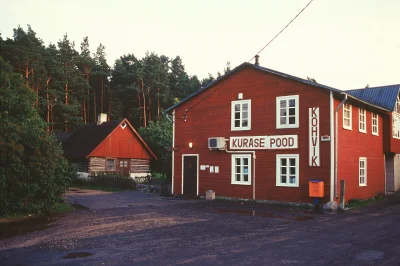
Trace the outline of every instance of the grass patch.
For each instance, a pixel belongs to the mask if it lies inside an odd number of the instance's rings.
[[[58,202],[60,203],[55,203],[52,207],[50,211],[51,214],[55,214],[67,212],[72,211],[74,208],[69,204],[62,202]]]
[[[349,201],[346,205],[346,208],[354,209],[355,208],[363,208],[379,203],[383,202],[385,199],[385,197],[383,196],[377,196],[372,198],[363,200],[357,199],[353,199]]]
[[[64,202],[58,202],[53,205],[48,213],[41,213],[41,212],[34,214],[26,214],[19,213],[9,214],[2,216],[0,216],[0,222],[3,221],[13,221],[25,219],[28,219],[36,217],[40,217],[54,214],[58,214],[71,211],[75,209],[73,206]]]
[[[71,187],[75,188],[91,190],[98,190],[108,192],[118,192],[122,191],[121,189],[113,187],[104,186],[88,184],[75,184],[75,183],[71,185],[73,186]]]

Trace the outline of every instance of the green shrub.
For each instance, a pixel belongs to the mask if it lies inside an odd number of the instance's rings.
[[[93,185],[104,186],[112,187],[121,189],[125,190],[126,189],[134,189],[136,188],[136,184],[134,180],[130,177],[124,176],[114,172],[97,172],[92,175],[88,177],[88,183]]]
[[[26,87],[20,75],[13,73],[11,68],[0,58],[0,175],[0,215],[19,213],[33,213],[48,212],[56,202],[61,202],[62,195],[76,173],[76,167],[65,160],[60,146],[52,136],[46,133],[47,125],[40,117],[34,107],[35,101],[35,95],[30,89]]]

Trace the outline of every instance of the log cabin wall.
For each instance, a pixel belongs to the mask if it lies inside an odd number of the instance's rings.
[[[151,172],[150,167],[150,160],[146,159],[131,159],[131,165],[130,172],[133,173],[149,173]]]
[[[89,160],[89,172],[104,172],[106,169],[106,158],[102,157],[91,157]]]

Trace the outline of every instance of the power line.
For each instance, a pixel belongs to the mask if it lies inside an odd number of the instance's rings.
[[[258,55],[271,43],[288,27],[305,9],[314,1],[312,0],[310,0],[306,6],[290,21],[287,25],[266,44],[261,50],[248,61],[249,62],[257,55]]]
[[[261,50],[248,61],[249,64],[251,60],[252,60],[258,55],[271,43],[291,24],[313,1],[314,0],[310,0],[304,8],[300,10],[300,11],[290,22],[269,41]],[[226,84],[228,80],[225,80],[225,82],[221,83],[215,90],[211,92],[207,95],[186,109],[185,108],[184,115],[182,118],[187,119],[187,112],[191,110],[191,109],[199,104],[208,98],[224,85]],[[236,67],[233,71],[232,75],[234,75],[237,73],[238,69]]]

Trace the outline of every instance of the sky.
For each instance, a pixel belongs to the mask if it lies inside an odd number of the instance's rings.
[[[119,56],[130,53],[141,59],[147,51],[170,57],[180,56],[188,74],[204,78],[210,73],[215,76],[218,71],[222,72],[228,60],[233,68],[248,61],[265,45],[307,4],[310,0],[204,0],[200,1],[184,0],[140,0],[64,0],[0,0],[0,32],[3,38],[12,38],[14,28],[20,26],[25,28],[28,23],[45,44],[56,43],[66,32],[71,40],[75,42],[77,51],[83,38],[88,35],[92,53],[100,43],[106,46],[108,64],[112,66]],[[400,0],[314,0],[308,8],[274,41],[260,54],[260,65],[269,68],[303,78],[312,77],[319,83],[343,90],[392,84],[400,84]]]

